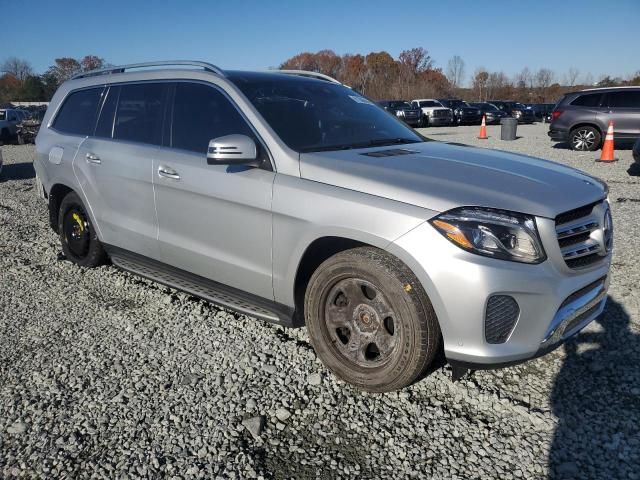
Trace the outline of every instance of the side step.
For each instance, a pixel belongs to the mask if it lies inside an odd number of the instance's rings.
[[[122,269],[162,284],[185,292],[226,308],[273,323],[288,327],[294,327],[294,310],[286,306],[191,273],[143,256],[116,247],[105,245],[105,249],[109,255],[114,265]]]

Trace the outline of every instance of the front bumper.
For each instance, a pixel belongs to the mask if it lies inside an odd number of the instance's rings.
[[[388,247],[389,251],[407,263],[421,282],[432,303],[441,327],[446,357],[450,362],[476,369],[483,368],[494,368],[522,362],[547,353],[575,334],[596,318],[604,309],[609,281],[610,255],[598,263],[579,271],[569,269],[564,262],[555,234],[554,220],[536,218],[548,259],[540,264],[532,265],[487,258],[463,251],[444,238],[427,222],[406,234]],[[508,295],[517,301],[520,311],[516,322],[505,343],[488,343],[485,338],[485,315],[488,299],[493,295]],[[602,288],[596,292],[590,291],[575,294],[602,278]]]
[[[453,122],[452,117],[437,117],[429,116],[428,119],[428,124],[431,126],[436,126],[449,125]]]
[[[486,115],[486,122],[489,124],[500,124],[500,120],[505,117],[503,116],[498,116],[487,114]]]
[[[459,124],[478,124],[481,122],[481,118],[483,118],[479,115],[464,115],[456,117]]]

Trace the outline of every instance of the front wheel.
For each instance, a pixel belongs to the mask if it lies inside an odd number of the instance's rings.
[[[583,151],[595,151],[600,147],[601,139],[601,134],[596,128],[589,126],[581,126],[573,129],[570,134],[570,145],[572,150]]]
[[[384,392],[403,388],[420,378],[434,358],[440,343],[440,330],[434,310],[422,286],[410,269],[396,258],[379,249],[368,247],[361,247],[338,253],[321,264],[311,277],[305,296],[305,318],[312,345],[322,361],[336,376],[360,389],[375,392]]]
[[[65,196],[61,203],[58,218],[58,231],[60,235],[63,252],[66,257],[77,265],[85,267],[94,267],[104,263],[107,257],[83,204],[81,200],[76,193],[72,192]]]

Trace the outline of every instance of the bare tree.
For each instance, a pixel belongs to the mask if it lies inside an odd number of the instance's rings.
[[[570,86],[574,86],[575,85],[580,72],[577,68],[573,67],[570,67],[566,75],[565,81],[566,85]]]
[[[3,63],[0,69],[2,71],[10,74],[17,78],[21,82],[25,80],[28,76],[33,75],[33,70],[31,66],[27,61],[19,59],[16,57],[8,57]]]
[[[554,73],[549,69],[545,68],[541,68],[535,75],[535,82],[538,89],[541,101],[544,103],[546,102],[548,90],[553,81],[554,77]]]
[[[465,63],[461,57],[455,54],[448,62],[446,73],[447,78],[453,87],[456,88],[462,86],[462,84],[464,79]]]
[[[589,72],[587,72],[584,77],[582,81],[582,84],[586,86],[591,86],[594,84],[594,80],[593,75]]]
[[[474,73],[473,82],[473,89],[478,95],[478,100],[481,102],[486,101],[487,97],[486,91],[486,87],[489,76],[489,73],[482,67],[478,67]],[[484,99],[482,98],[484,93]]]

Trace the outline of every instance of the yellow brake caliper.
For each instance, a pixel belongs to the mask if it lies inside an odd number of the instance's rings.
[[[81,218],[77,213],[73,213],[72,217],[75,220],[79,227],[81,232],[84,232],[84,223]]]

